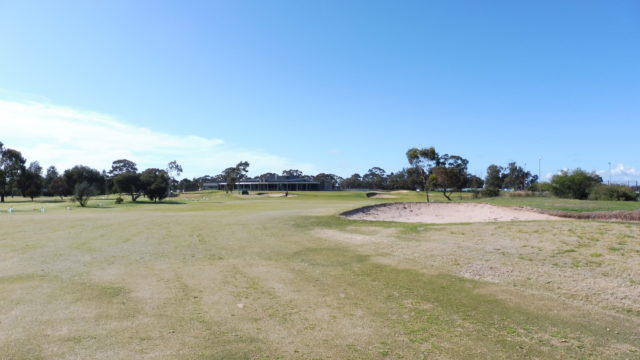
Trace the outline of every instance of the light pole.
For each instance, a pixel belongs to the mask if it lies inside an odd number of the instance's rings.
[[[611,185],[611,162],[608,162],[609,168],[609,185]]]
[[[538,182],[542,181],[541,180],[541,159],[543,158],[539,157],[539,162],[538,177]]]

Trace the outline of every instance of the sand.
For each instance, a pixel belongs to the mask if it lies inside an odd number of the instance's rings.
[[[417,223],[456,223],[479,222],[512,221],[545,220],[561,220],[562,218],[517,208],[503,207],[485,204],[463,203],[389,203],[365,207],[345,212],[340,215],[347,218],[359,220],[390,221]]]

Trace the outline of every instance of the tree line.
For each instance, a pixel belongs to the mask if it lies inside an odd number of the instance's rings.
[[[362,189],[385,190],[424,190],[426,201],[430,200],[430,192],[439,191],[450,201],[452,192],[469,189],[479,196],[498,196],[503,189],[519,191],[527,190],[540,192],[547,191],[557,196],[580,199],[619,200],[636,200],[638,196],[630,187],[603,185],[601,176],[581,170],[563,171],[553,176],[550,182],[540,184],[537,176],[526,170],[515,162],[510,162],[505,166],[489,165],[484,178],[468,173],[468,160],[459,155],[441,154],[434,147],[414,148],[407,149],[406,156],[408,166],[396,172],[387,172],[379,167],[373,167],[363,174],[355,173],[346,178],[330,173],[308,175],[297,169],[283,170],[280,175],[320,182],[324,188],[349,190]],[[77,165],[60,173],[54,165],[44,170],[36,160],[26,165],[26,160],[18,150],[7,148],[0,141],[0,202],[4,202],[7,196],[19,195],[33,199],[40,196],[70,197],[84,207],[91,196],[115,193],[127,195],[134,202],[143,196],[154,202],[161,201],[175,191],[196,191],[202,189],[205,183],[218,182],[227,184],[227,191],[233,190],[237,182],[247,179],[249,162],[242,161],[216,175],[177,179],[184,169],[175,161],[169,162],[166,169],[150,168],[140,172],[134,162],[127,159],[114,160],[110,170],[101,172],[88,166]],[[277,175],[271,171],[253,178],[264,181]]]
[[[56,196],[62,199],[69,196],[83,207],[87,205],[88,200],[93,196],[114,193],[127,194],[131,196],[132,201],[136,201],[142,195],[153,201],[161,201],[169,195],[170,186],[173,179],[172,174],[180,174],[182,170],[179,164],[174,161],[168,164],[168,169],[149,168],[139,173],[135,163],[129,160],[123,159],[114,161],[110,170],[101,172],[88,166],[82,165],[77,165],[60,173],[55,166],[49,166],[45,172],[37,160],[26,165],[26,160],[18,150],[7,148],[0,141],[0,202],[5,202],[6,197],[19,195],[33,199],[40,196]]]

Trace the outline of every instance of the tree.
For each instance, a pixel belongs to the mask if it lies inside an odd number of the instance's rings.
[[[175,178],[180,175],[183,171],[182,167],[178,164],[176,160],[174,160],[168,163],[168,165],[167,172],[171,180],[169,192],[171,190],[170,189],[178,185],[178,183],[176,179]]]
[[[73,196],[72,197],[72,201],[79,203],[81,207],[85,207],[88,203],[89,199],[97,194],[95,187],[85,181],[76,184],[74,188]]]
[[[407,170],[403,168],[401,171],[395,172],[390,173],[387,179],[387,186],[390,190],[409,189],[408,179],[408,175]]]
[[[365,187],[365,185],[360,174],[356,173],[342,181],[342,188],[347,189],[361,189]]]
[[[484,184],[484,183],[483,179],[475,175],[468,175],[465,184],[466,182],[465,187],[476,189],[482,188]]]
[[[454,189],[460,191],[465,184],[467,176],[467,170],[468,160],[457,155],[451,155],[445,154],[438,157],[436,161],[436,166],[432,168],[432,173],[429,178],[430,185],[434,187],[440,187],[444,196],[447,200],[451,201],[450,197]]]
[[[258,178],[261,182],[265,182],[270,179],[274,179],[278,176],[277,175],[276,173],[268,172],[266,173],[264,173],[258,176]]]
[[[54,196],[57,195],[49,191],[49,188],[53,181],[58,177],[59,177],[59,174],[55,166],[49,166],[51,167],[47,168],[46,174],[43,181],[43,186],[44,194],[47,196]]]
[[[199,188],[198,180],[194,178],[194,179],[183,178],[178,184],[178,189],[183,192],[192,191],[197,191]]]
[[[343,180],[340,176],[334,174],[320,173],[313,177],[313,180],[321,183],[321,188],[334,190],[334,189],[338,188]]]
[[[20,152],[16,150],[5,148],[2,142],[0,142],[0,202],[5,202],[5,196],[13,194],[13,190],[17,183],[22,168],[23,168],[26,161],[22,156]]]
[[[131,201],[134,202],[141,196],[144,194],[143,189],[143,184],[141,180],[141,174],[134,172],[126,172],[119,174],[113,178],[114,188],[120,193],[125,193],[131,196]]]
[[[373,167],[362,177],[362,181],[366,184],[368,188],[377,189],[384,189],[386,185],[387,180],[386,175],[386,171],[379,167]]]
[[[421,184],[426,194],[426,201],[429,202],[429,187],[430,189],[429,178],[432,167],[439,166],[439,157],[434,147],[424,148],[420,149],[416,148],[411,148],[406,152],[406,156],[409,163],[419,175],[421,180]]]
[[[602,183],[602,178],[597,173],[593,172],[589,173],[579,168],[572,171],[563,170],[558,174],[553,176],[551,180],[551,192],[558,197],[580,199],[587,199],[592,188],[598,184]]]
[[[22,168],[20,174],[18,181],[18,185],[21,192],[24,197],[29,197],[33,201],[35,197],[39,197],[42,193],[44,180],[41,174],[42,172],[42,168],[37,161],[31,162],[28,168]]]
[[[487,173],[485,179],[484,185],[485,191],[483,193],[492,196],[498,196],[503,186],[503,179],[504,179],[502,167],[492,164],[487,169]]]
[[[231,167],[224,170],[223,174],[225,175],[226,184],[225,191],[228,193],[232,192],[237,182],[243,179],[248,171],[249,163],[246,161],[240,161],[235,167]]]
[[[532,175],[532,174],[516,164],[515,162],[510,162],[504,171],[503,176],[503,187],[513,188],[515,190],[523,190],[527,188],[536,182],[537,182],[537,175]]]
[[[150,200],[155,202],[163,200],[167,195],[171,179],[165,170],[155,168],[145,169],[140,176],[141,181],[144,194]]]
[[[72,168],[64,171],[63,175],[64,181],[68,189],[73,189],[74,195],[76,191],[76,185],[86,182],[88,186],[93,188],[94,192],[98,193],[98,189],[102,189],[105,182],[105,180],[101,173],[97,170],[83,165],[77,165]]]
[[[59,196],[62,201],[63,197],[70,195],[70,190],[65,182],[63,177],[59,176],[54,178],[47,187],[47,192],[52,196]]]
[[[304,175],[302,171],[295,169],[288,169],[290,170],[286,170],[282,171],[282,176],[286,176],[294,178],[300,178],[304,177]]]
[[[120,174],[130,172],[136,173],[138,171],[136,163],[127,159],[120,159],[112,162],[111,170],[108,171],[108,175],[112,178]]]

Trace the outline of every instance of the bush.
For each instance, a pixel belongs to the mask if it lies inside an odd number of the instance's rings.
[[[638,200],[638,194],[631,188],[627,186],[617,185],[606,185],[602,184],[596,186],[592,188],[589,194],[589,200],[603,200],[626,201],[634,201]]]
[[[121,196],[118,196],[115,200],[115,204],[122,204],[124,200],[123,199]]]
[[[500,190],[495,188],[484,188],[480,193],[482,197],[496,197],[500,195]]]
[[[90,185],[86,182],[82,182],[75,186],[73,195],[71,200],[79,203],[81,207],[86,207],[87,204],[90,198],[91,197],[97,194],[97,192],[94,187]]]
[[[587,199],[592,188],[602,182],[602,178],[594,172],[590,173],[580,169],[576,169],[570,172],[565,170],[559,174],[552,177],[551,182],[552,187],[551,190],[554,195],[562,198]]]

